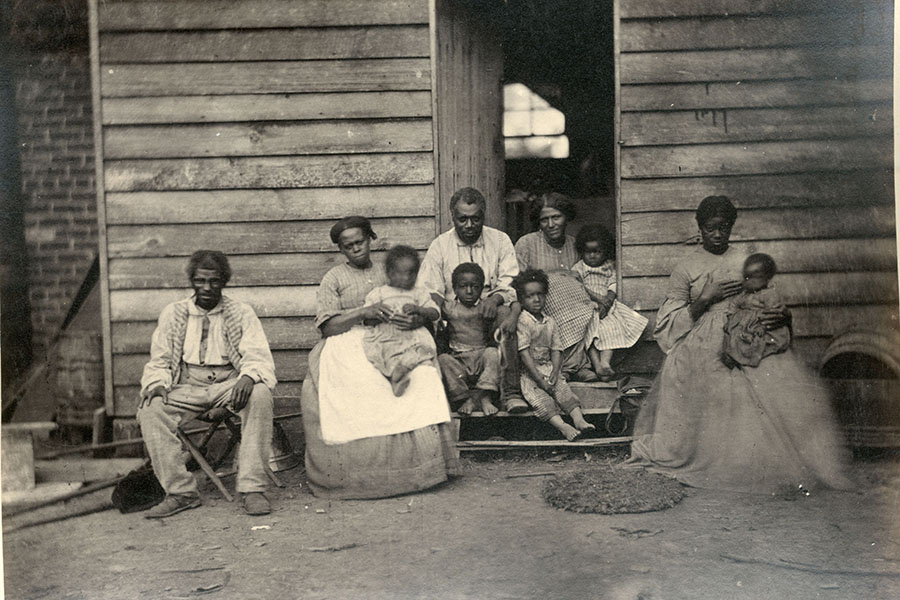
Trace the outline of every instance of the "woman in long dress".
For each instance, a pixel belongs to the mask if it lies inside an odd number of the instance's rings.
[[[654,336],[667,357],[638,417],[629,463],[669,475],[690,486],[748,492],[771,493],[801,486],[809,488],[818,484],[843,489],[853,486],[844,474],[845,450],[833,417],[828,390],[793,351],[767,357],[759,366],[729,369],[720,359],[728,301],[741,290],[739,278],[745,255],[728,245],[737,214],[733,204],[724,196],[705,197],[695,213],[703,244],[672,271],[664,302],[657,314]],[[790,320],[790,312],[771,311],[762,318],[767,328],[781,327]]]
[[[376,237],[365,217],[345,217],[331,229],[331,238],[348,261],[326,272],[318,291],[316,322],[324,338],[310,353],[307,377],[302,387],[301,400],[306,448],[306,472],[313,493],[319,497],[353,499],[385,497],[418,491],[437,485],[458,472],[458,456],[450,426],[449,409],[437,364],[417,366],[410,374],[410,385],[402,396],[396,398],[387,379],[378,372],[366,358],[363,347],[364,323],[389,320],[400,328],[413,329],[425,325],[420,315],[394,314],[383,305],[362,306],[369,291],[387,282],[382,266],[373,264],[370,257],[370,241]]]

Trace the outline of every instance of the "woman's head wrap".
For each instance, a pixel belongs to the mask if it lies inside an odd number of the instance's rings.
[[[574,204],[568,196],[557,192],[548,192],[531,202],[530,207],[530,217],[535,227],[539,227],[540,215],[543,208],[550,208],[558,210],[565,216],[567,223],[575,219],[577,214]]]
[[[725,196],[708,196],[702,200],[696,211],[695,215],[698,226],[702,227],[710,219],[716,217],[722,217],[728,224],[733,225],[737,217],[737,212],[731,201]]]
[[[330,231],[330,238],[333,243],[338,244],[340,239],[340,234],[347,229],[359,228],[363,233],[363,235],[373,240],[377,239],[377,236],[372,229],[370,221],[366,217],[360,216],[348,216],[341,219],[333,225]]]

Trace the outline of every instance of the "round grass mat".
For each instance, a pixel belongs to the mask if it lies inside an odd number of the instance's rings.
[[[669,508],[680,502],[684,495],[683,486],[673,478],[639,469],[621,469],[608,467],[558,475],[544,482],[542,493],[545,500],[554,507],[578,513],[598,513],[605,514],[649,512]]]

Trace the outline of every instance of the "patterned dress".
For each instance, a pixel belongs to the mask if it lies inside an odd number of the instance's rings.
[[[614,300],[610,310],[601,319],[596,305],[584,339],[587,350],[592,346],[598,350],[608,350],[631,347],[638,341],[647,324],[647,319],[618,300]],[[586,288],[598,296],[605,296],[610,292],[615,293],[617,289],[616,276],[616,266],[614,261],[610,260],[597,267],[591,267],[579,260],[571,269],[579,274]]]

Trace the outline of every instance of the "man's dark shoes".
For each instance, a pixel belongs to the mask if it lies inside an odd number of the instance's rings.
[[[242,502],[245,512],[249,515],[266,515],[271,513],[271,507],[269,501],[262,492],[250,492],[242,494]]]
[[[173,495],[168,495],[158,504],[147,511],[145,518],[150,519],[165,518],[176,514],[183,511],[201,506],[202,503],[199,495],[189,494],[175,494]]]

